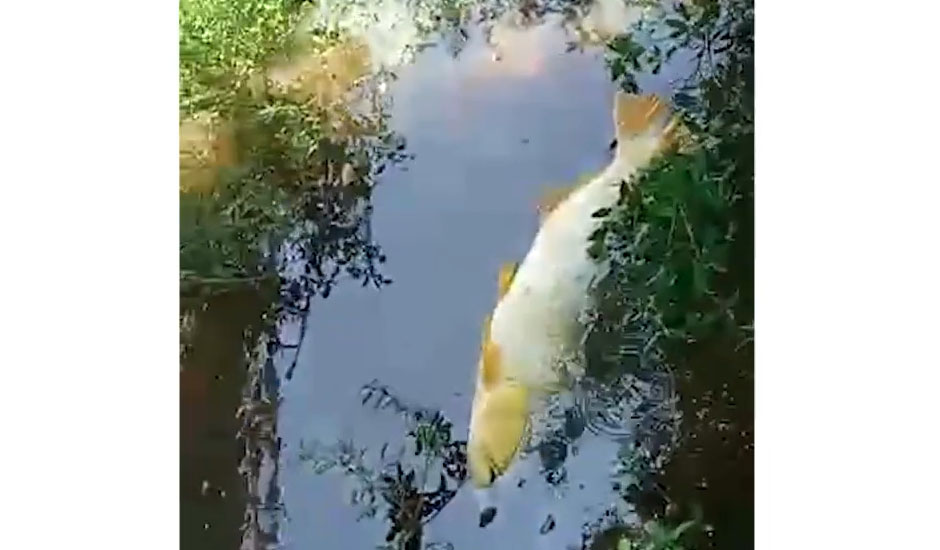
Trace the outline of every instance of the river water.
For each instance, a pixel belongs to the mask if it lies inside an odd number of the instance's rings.
[[[303,464],[292,460],[300,440],[348,438],[377,449],[392,434],[404,433],[395,417],[360,406],[359,389],[374,377],[393,387],[401,398],[441,410],[454,421],[455,434],[466,433],[478,354],[481,321],[494,305],[499,264],[524,257],[537,228],[536,205],[540,193],[553,183],[560,185],[605,164],[612,135],[610,108],[614,89],[598,56],[565,53],[564,35],[554,26],[533,28],[523,35],[529,49],[509,49],[508,57],[496,62],[479,36],[455,59],[442,49],[430,49],[399,73],[400,80],[393,85],[392,128],[406,138],[414,158],[404,171],[393,171],[381,181],[374,198],[373,228],[389,259],[385,271],[395,282],[377,293],[346,285],[312,309],[294,380],[284,386],[279,428],[287,464],[282,471],[286,505],[291,518],[284,531],[287,547],[366,548],[382,537],[384,526],[355,521],[357,510],[343,506],[343,479],[313,476]],[[561,548],[560,541],[575,542],[581,527],[579,493],[562,503],[552,500],[545,487],[531,482],[510,497],[496,522],[484,531],[477,527],[477,504],[466,490],[432,524],[430,540],[439,534],[458,548]],[[540,526],[549,512],[564,520],[547,536],[539,535]],[[601,445],[578,456],[593,465],[591,454],[611,453]],[[595,491],[595,500],[602,504],[607,495]],[[558,514],[559,506],[574,514]]]
[[[378,290],[351,283],[338,285],[328,298],[313,301],[298,349],[279,350],[266,364],[266,390],[275,405],[268,424],[280,451],[259,453],[255,475],[265,481],[246,493],[245,442],[234,437],[243,423],[234,416],[250,392],[251,372],[235,374],[252,362],[240,337],[261,315],[257,297],[232,294],[212,299],[197,315],[198,335],[182,369],[182,539],[184,548],[235,548],[245,527],[245,506],[266,509],[267,518],[257,532],[277,533],[276,544],[288,549],[366,549],[381,543],[388,528],[382,517],[358,520],[359,510],[347,504],[349,478],[337,473],[316,474],[300,454],[312,440],[329,443],[345,439],[370,450],[401,441],[406,429],[397,415],[361,405],[361,387],[376,379],[405,401],[440,410],[453,424],[455,438],[466,438],[482,321],[495,303],[498,267],[505,261],[522,260],[537,230],[536,204],[542,192],[604,167],[610,157],[612,99],[615,89],[599,48],[568,49],[572,36],[551,17],[544,23],[498,30],[487,43],[482,26],[470,25],[466,44],[457,56],[442,44],[429,47],[395,71],[398,78],[388,84],[390,130],[404,137],[412,159],[383,173],[372,197],[372,232],[388,259],[382,271],[395,282]],[[540,477],[536,457],[529,457],[515,470],[513,484],[500,493],[500,512],[490,527],[478,528],[478,505],[466,486],[424,532],[425,542],[448,542],[458,549],[494,548],[559,549],[580,544],[582,525],[598,517],[611,502],[610,466],[620,444],[608,438],[587,435],[567,459],[568,482],[556,487]],[[645,90],[665,92],[682,67],[673,67],[640,83]],[[256,533],[251,544],[259,548],[276,542]],[[296,324],[283,328],[284,341],[296,337]]]

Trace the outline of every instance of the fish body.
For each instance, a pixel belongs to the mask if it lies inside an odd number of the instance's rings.
[[[581,316],[590,305],[590,285],[601,267],[588,255],[589,239],[602,220],[592,215],[601,208],[613,206],[619,198],[621,184],[650,162],[653,157],[673,142],[677,123],[664,103],[654,96],[640,96],[617,92],[614,103],[614,119],[618,143],[615,158],[600,174],[561,194],[556,193],[543,216],[541,226],[528,253],[520,265],[508,264],[500,271],[499,301],[484,325],[475,395],[472,407],[468,448],[470,477],[482,498],[481,526],[493,519],[495,512],[486,493],[509,466],[523,445],[533,408],[541,397],[560,388],[569,375],[579,375],[582,368],[581,342],[585,328]]]

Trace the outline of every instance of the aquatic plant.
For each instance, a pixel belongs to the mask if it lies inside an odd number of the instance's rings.
[[[689,535],[701,526],[697,520],[690,520],[677,524],[673,522],[666,522],[653,520],[639,526],[613,525],[597,531],[586,533],[581,547],[585,550],[690,550],[695,547],[689,544]]]
[[[657,521],[652,521],[645,524],[642,529],[634,529],[632,536],[623,537],[618,544],[617,550],[683,550],[690,547],[683,545],[683,536],[691,529],[698,525],[697,520],[689,520],[677,525],[670,525]]]
[[[405,402],[386,386],[374,381],[362,387],[362,404],[397,414],[404,420],[406,428],[405,441],[395,450],[384,444],[373,461],[368,459],[366,449],[358,448],[352,441],[342,441],[329,445],[316,442],[302,444],[301,458],[318,474],[337,471],[355,483],[349,495],[351,503],[360,508],[359,518],[373,518],[381,511],[389,525],[383,548],[398,550],[415,550],[423,548],[446,548],[450,544],[443,541],[424,543],[424,525],[434,519],[454,497],[466,479],[466,442],[452,438],[452,424],[441,412]]]

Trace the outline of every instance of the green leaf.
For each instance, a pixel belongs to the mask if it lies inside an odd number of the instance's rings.
[[[588,249],[589,257],[596,261],[602,262],[607,259],[608,255],[607,249],[604,245],[603,240],[598,240],[591,243]]]
[[[679,19],[666,19],[665,24],[674,29],[681,31],[687,31],[688,25],[686,21]]]

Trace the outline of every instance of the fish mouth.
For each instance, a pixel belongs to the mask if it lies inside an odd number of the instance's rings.
[[[490,506],[482,510],[480,514],[479,521],[479,527],[484,528],[490,524],[494,519],[498,510],[494,507]]]

